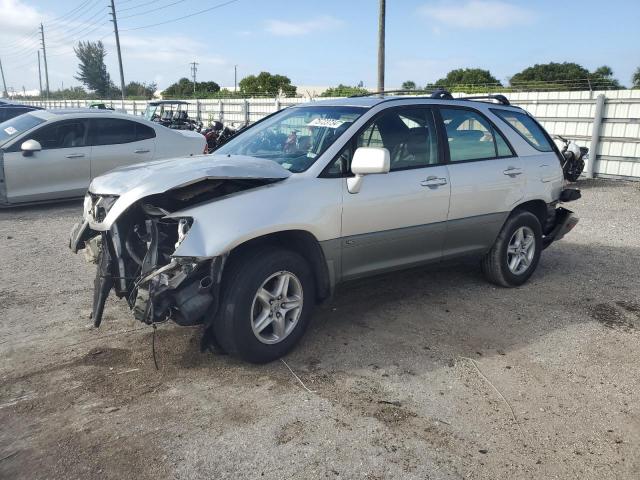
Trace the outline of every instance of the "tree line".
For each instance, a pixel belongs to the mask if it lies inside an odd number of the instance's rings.
[[[488,70],[477,68],[461,68],[450,71],[446,76],[431,83],[427,82],[420,87],[414,80],[406,80],[400,88],[407,91],[424,91],[443,86],[452,91],[478,92],[513,90],[601,90],[626,88],[614,77],[613,69],[605,65],[591,71],[576,63],[570,62],[559,63],[551,62],[546,64],[537,64],[526,68],[510,77],[506,86]],[[193,82],[184,76],[161,92],[163,98],[222,98],[238,96],[295,96],[298,91],[287,76],[266,72],[242,78],[236,91],[223,88],[214,81]],[[80,41],[74,49],[79,62],[78,71],[74,78],[82,83],[84,87],[73,87],[51,93],[50,98],[83,99],[95,98],[108,99],[121,98],[121,92],[111,79],[105,64],[106,51],[102,42]],[[155,82],[130,81],[125,87],[125,97],[132,99],[152,99],[156,93],[157,87]],[[326,97],[340,97],[370,93],[361,83],[355,86],[339,84],[324,91],[320,95]],[[633,88],[640,88],[640,66],[632,76]]]

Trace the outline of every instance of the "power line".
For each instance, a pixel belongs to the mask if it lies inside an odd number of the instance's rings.
[[[122,17],[121,16],[121,20],[138,16],[144,15],[164,9],[175,5],[181,3],[183,3],[188,0],[178,0],[163,6],[142,12],[136,13]],[[151,3],[155,3],[157,2],[153,2]]]
[[[21,38],[7,44],[1,44],[0,48],[5,49],[10,49],[25,43],[26,42],[30,39],[35,37],[40,34],[39,33],[39,29],[36,29],[33,31],[24,38]]]
[[[145,6],[155,4],[157,3],[157,0],[153,0],[141,4],[129,7],[122,9],[120,9],[120,12],[123,12],[132,10],[144,7]],[[125,2],[120,2],[121,4]]]
[[[153,24],[140,26],[138,27],[124,29],[121,31],[133,31],[163,25],[181,20],[188,18],[229,5],[230,4],[235,3],[240,0],[231,0],[214,6],[180,17],[175,18],[165,21]]]
[[[80,9],[88,3],[92,1],[93,0],[85,0],[71,10],[60,16],[53,19],[48,22],[51,24],[53,24],[62,20],[69,16],[74,14],[76,11]]]

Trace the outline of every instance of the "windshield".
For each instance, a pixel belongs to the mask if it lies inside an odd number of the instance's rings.
[[[148,105],[146,109],[144,114],[144,118],[151,121],[153,118],[155,114],[158,107],[157,105]]]
[[[0,146],[5,145],[8,141],[38,125],[45,122],[45,120],[29,113],[26,113],[0,123]]]
[[[356,120],[365,112],[367,108],[357,107],[329,106],[310,106],[285,109],[281,112],[241,133],[217,150],[215,154],[234,155],[248,155],[273,160],[292,172],[301,172],[309,168],[324,151]]]

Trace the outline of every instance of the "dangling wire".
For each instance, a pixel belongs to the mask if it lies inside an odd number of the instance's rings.
[[[152,354],[155,367],[156,370],[160,370],[159,369],[156,357],[155,344],[156,333],[157,327],[155,323],[153,323],[152,326],[153,330],[152,335]]]

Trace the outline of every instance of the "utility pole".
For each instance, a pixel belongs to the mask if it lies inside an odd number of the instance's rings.
[[[123,70],[121,51],[119,37],[115,7],[114,0],[110,0],[111,8],[112,21],[114,25],[114,29],[116,42],[117,51],[119,66],[120,79],[122,99],[122,109],[126,108],[125,107],[125,84]]]
[[[0,61],[0,73],[2,78],[3,84],[2,97],[6,98],[8,97],[8,93],[5,80],[4,73],[1,60]]]
[[[377,88],[379,92],[384,92],[385,74],[385,22],[386,4],[386,0],[379,0],[379,18],[378,41],[378,83]]]
[[[237,65],[234,65],[234,93],[237,92]]]
[[[42,96],[42,80],[41,69],[40,54],[40,50],[37,51],[38,65],[39,85],[39,93],[40,99]]]
[[[50,94],[49,85],[49,81],[47,61],[45,41],[43,24],[41,23],[40,27],[41,35],[41,42],[43,53],[45,72],[46,97],[47,102],[49,99],[49,92]]]
[[[190,63],[191,67],[191,72],[193,80],[193,90],[194,96],[195,98],[196,90],[196,89],[197,67],[198,63],[194,61]]]

